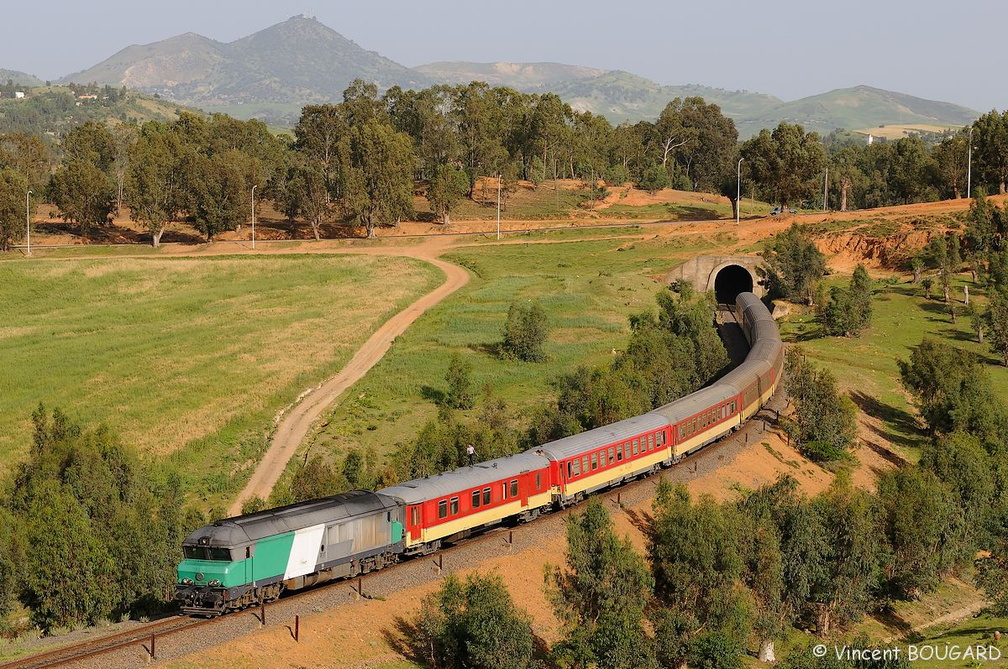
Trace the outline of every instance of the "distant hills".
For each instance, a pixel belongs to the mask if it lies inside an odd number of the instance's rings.
[[[15,84],[19,84],[27,86],[38,86],[44,83],[35,76],[22,72],[0,68],[0,85],[6,84],[9,81]]]
[[[931,101],[865,86],[836,90],[789,103],[771,95],[744,91],[730,91],[698,85],[664,86],[632,74],[556,63],[502,63],[441,62],[408,68],[362,47],[312,18],[300,15],[228,44],[189,33],[150,44],[130,46],[91,68],[65,77],[62,82],[95,83],[134,89],[184,105],[225,112],[240,118],[258,117],[273,125],[292,126],[304,104],[341,100],[343,91],[357,77],[377,84],[382,91],[394,85],[418,89],[438,83],[457,84],[478,80],[527,92],[553,91],[576,109],[606,116],[613,123],[653,120],[674,97],[698,96],[719,105],[727,116],[733,118],[743,139],[787,120],[824,134],[836,128],[867,129],[889,124],[952,127],[967,125],[980,115],[976,111],[949,103]],[[6,81],[6,70],[0,70],[0,82]]]

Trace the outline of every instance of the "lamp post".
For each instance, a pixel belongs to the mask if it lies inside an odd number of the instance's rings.
[[[824,197],[823,212],[827,211],[828,195],[828,165],[825,169],[824,186]]]
[[[252,249],[255,250],[255,200],[254,196],[257,185],[253,185],[251,192],[251,213],[252,235]]]
[[[740,207],[740,172],[741,164],[744,159],[740,157],[738,161],[737,168],[737,186],[736,209],[736,224],[739,225]]]
[[[500,218],[501,196],[501,185],[502,175],[498,174],[498,183],[497,206],[497,240],[500,241]]]
[[[967,188],[967,199],[971,198],[971,163],[972,143],[972,139],[973,125],[971,125],[969,129],[968,150],[968,165]]]
[[[27,250],[26,255],[31,256],[30,235],[30,196],[33,191],[29,189],[26,194],[26,228]]]

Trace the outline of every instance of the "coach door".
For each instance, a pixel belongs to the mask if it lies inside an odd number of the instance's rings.
[[[410,543],[421,540],[422,526],[422,505],[414,505],[408,507],[408,535],[410,539]]]

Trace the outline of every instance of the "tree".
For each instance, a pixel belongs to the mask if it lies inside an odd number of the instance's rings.
[[[960,555],[956,541],[960,536],[961,519],[949,488],[932,472],[921,468],[905,468],[881,474],[878,480],[878,495],[883,530],[891,556],[886,565],[885,575],[892,593],[907,599],[919,599],[922,594],[934,591]]]
[[[59,216],[66,221],[73,221],[80,226],[82,235],[87,235],[92,226],[109,224],[115,205],[115,190],[107,175],[89,162],[79,159],[71,159],[51,177],[48,188],[48,197],[59,210]]]
[[[611,518],[601,502],[593,497],[582,514],[569,516],[566,523],[567,547],[566,568],[553,568],[547,572],[548,594],[555,613],[563,624],[564,638],[554,648],[554,652],[573,666],[594,666],[600,669],[629,669],[652,666],[651,642],[644,628],[645,610],[650,598],[653,581],[645,562],[634,550],[627,539],[621,539],[616,536]]]
[[[332,466],[319,456],[315,456],[296,470],[290,484],[290,499],[288,503],[294,503],[333,495],[345,490],[346,486]]]
[[[1008,110],[1000,115],[995,109],[981,116],[973,124],[973,144],[975,148],[973,155],[976,182],[987,185],[990,193],[994,187],[1000,195],[1005,193],[1008,179]]]
[[[440,216],[443,225],[447,227],[450,223],[450,213],[472,188],[468,176],[464,171],[453,165],[443,165],[436,167],[428,189],[427,197],[434,212]]]
[[[825,273],[826,266],[824,254],[818,249],[808,233],[795,223],[788,230],[774,236],[767,244],[761,255],[764,261],[763,273],[768,283],[768,288],[772,294],[792,299],[802,299],[812,306],[817,283]]]
[[[389,122],[383,122],[375,118],[370,118],[362,123],[350,127],[346,151],[347,161],[343,166],[341,189],[343,206],[365,226],[369,238],[374,237],[377,225],[395,223],[412,212],[413,172],[413,161],[412,142],[407,135],[395,131]]]
[[[909,360],[898,361],[902,383],[914,396],[915,404],[932,434],[950,434],[956,430],[976,435],[982,442],[993,446],[1003,444],[1008,424],[1008,414],[1003,403],[994,395],[988,375],[972,354],[939,340],[926,338],[912,352]]]
[[[855,441],[857,432],[856,409],[849,397],[841,395],[837,388],[835,378],[829,370],[819,370],[806,360],[798,348],[791,348],[788,352],[786,361],[787,371],[787,389],[795,404],[794,436],[805,453],[814,460],[827,461],[840,459]]]
[[[813,507],[820,518],[818,526],[824,531],[825,556],[823,577],[814,584],[811,597],[816,610],[816,633],[823,637],[830,635],[835,625],[842,625],[859,619],[870,606],[881,580],[882,548],[878,539],[878,511],[871,496],[866,492],[853,488],[848,477],[838,476],[827,492],[813,499]]]
[[[445,579],[440,589],[424,598],[416,624],[416,651],[436,669],[524,669],[532,665],[535,640],[528,615],[515,606],[499,575],[470,574],[463,583],[450,573]]]
[[[516,301],[510,305],[503,333],[503,340],[500,345],[501,352],[506,356],[529,362],[540,362],[546,359],[545,346],[549,331],[547,314],[538,300],[524,302]]]
[[[12,244],[25,238],[27,222],[25,217],[31,214],[25,209],[28,189],[27,183],[21,175],[13,170],[3,169],[0,173],[0,251],[7,252]]]
[[[475,396],[471,379],[473,368],[472,364],[462,359],[457,352],[452,354],[445,380],[449,384],[445,399],[447,406],[458,409],[469,409],[473,407]]]
[[[833,287],[830,293],[831,297],[828,303],[823,306],[820,317],[828,334],[836,336],[856,336],[870,323],[871,313],[871,298],[872,282],[863,265],[859,264],[856,268],[849,287]]]
[[[236,150],[210,157],[200,154],[194,155],[187,167],[191,168],[189,190],[190,203],[187,207],[195,218],[194,225],[211,243],[217,234],[226,230],[235,230],[246,217],[248,204],[246,199],[247,181],[241,167],[245,157]]]
[[[658,604],[650,614],[655,631],[656,653],[659,666],[671,669],[711,656],[711,651],[719,649],[717,667],[739,667],[745,648],[744,641],[748,635],[749,621],[744,602],[737,587],[743,570],[737,519],[728,508],[718,506],[710,496],[703,496],[694,503],[684,486],[673,487],[662,480],[656,497],[654,528],[648,543],[648,557],[655,580],[655,597]]]
[[[285,191],[286,201],[286,212],[290,218],[299,216],[305,219],[311,227],[315,239],[320,240],[321,224],[332,215],[331,196],[330,191],[326,184],[326,177],[322,170],[313,166],[298,165],[291,168],[288,174]]]
[[[989,301],[985,319],[988,328],[989,336],[988,342],[992,350],[1000,356],[1003,365],[1008,366],[1008,296],[1002,289],[992,288],[989,292]]]
[[[771,132],[765,129],[742,145],[741,154],[749,173],[766,199],[785,207],[812,197],[819,192],[826,159],[818,134],[814,132],[806,133],[801,125],[782,123]]]
[[[125,193],[131,209],[131,219],[143,223],[151,233],[153,246],[158,247],[168,223],[178,218],[186,204],[185,185],[187,181],[185,170],[187,153],[191,151],[171,129],[156,123],[149,123],[144,126],[132,152],[126,179]]]

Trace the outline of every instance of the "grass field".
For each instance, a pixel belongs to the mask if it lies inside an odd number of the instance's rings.
[[[350,390],[345,400],[323,419],[322,426],[307,444],[313,455],[323,453],[336,460],[351,447],[370,449],[381,455],[414,438],[420,427],[437,413],[436,398],[446,389],[445,376],[451,355],[456,352],[472,364],[475,387],[489,386],[495,396],[506,400],[512,414],[542,405],[553,392],[551,382],[563,373],[573,371],[579,366],[607,364],[629,339],[628,315],[655,308],[655,296],[665,275],[685,257],[714,248],[714,242],[700,238],[661,238],[632,242],[620,238],[607,240],[605,231],[572,231],[528,236],[530,243],[461,248],[447,257],[469,268],[473,275],[468,285],[423,316],[397,341],[390,353]],[[500,340],[509,305],[516,300],[539,299],[549,316],[552,329],[547,347],[548,361],[539,364],[502,360],[493,353],[493,345]],[[535,239],[572,240],[559,243],[532,243]]]
[[[202,485],[221,493],[236,485],[233,473],[262,448],[274,414],[301,392],[340,368],[380,323],[444,279],[439,271],[419,261],[351,255],[187,258],[86,258],[0,262],[0,283],[6,287],[0,307],[0,441],[5,469],[26,453],[31,433],[30,414],[39,402],[58,407],[85,424],[105,422],[142,453],[158,456],[172,454],[184,473],[213,478]]]
[[[968,317],[963,314],[962,285],[969,282],[969,276],[957,276],[953,284],[952,296],[959,310],[956,324],[951,323],[948,306],[936,297],[940,289],[934,291],[931,299],[926,299],[921,286],[903,282],[878,282],[874,293],[872,323],[859,337],[823,337],[813,314],[790,318],[781,324],[782,336],[786,341],[799,343],[809,358],[830,369],[861,410],[884,421],[889,433],[886,437],[897,447],[909,448],[902,455],[915,462],[914,447],[919,446],[923,437],[914,418],[914,410],[900,382],[898,360],[908,360],[913,348],[926,336],[943,339],[977,354],[984,361],[998,395],[1008,401],[1008,371],[985,345],[978,344]],[[983,304],[984,298],[980,290],[970,284],[971,298]]]

